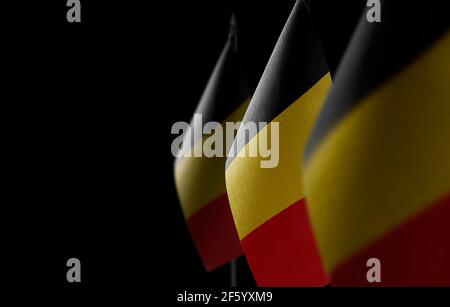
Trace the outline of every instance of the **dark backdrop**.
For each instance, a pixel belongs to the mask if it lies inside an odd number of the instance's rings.
[[[6,61],[11,65],[7,80],[3,82],[12,111],[7,114],[11,123],[6,131],[11,135],[11,175],[8,181],[12,195],[7,204],[12,212],[7,216],[12,225],[6,233],[13,246],[4,253],[9,256],[7,265],[13,272],[11,283],[47,289],[58,289],[69,293],[148,289],[153,285],[166,290],[199,287],[228,286],[230,274],[228,265],[211,273],[205,272],[189,237],[181,212],[174,187],[170,127],[176,121],[189,121],[227,37],[230,12],[236,12],[240,28],[239,47],[252,88],[256,85],[295,0],[249,1],[202,0],[192,1],[130,1],[82,0],[82,24],[68,24],[65,19],[65,0],[21,2],[19,6],[2,14],[9,18],[3,30],[8,37]],[[311,0],[311,8],[332,74],[335,70],[366,1],[339,1]],[[65,263],[69,257],[79,257],[82,264],[82,283],[78,285],[65,282]],[[238,284],[244,286],[255,285],[244,260],[240,259]]]

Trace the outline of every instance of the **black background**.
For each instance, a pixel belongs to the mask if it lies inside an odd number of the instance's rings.
[[[69,24],[66,20],[66,0],[20,2],[12,8],[2,10],[4,41],[4,61],[8,68],[4,70],[3,97],[9,110],[5,113],[5,138],[10,138],[11,145],[6,146],[8,173],[5,187],[7,191],[4,238],[12,245],[3,252],[7,259],[4,266],[12,271],[11,277],[4,278],[10,285],[73,295],[103,292],[138,292],[156,288],[165,291],[202,287],[228,287],[230,274],[228,266],[206,274],[196,253],[185,226],[174,187],[170,128],[175,121],[189,121],[227,37],[230,12],[236,12],[239,25],[239,48],[251,86],[255,88],[273,48],[293,5],[295,0],[249,1],[202,0],[194,1],[126,1],[82,0],[82,24]],[[311,0],[311,10],[319,32],[330,69],[334,73],[366,1],[359,0],[347,1]],[[82,266],[82,284],[69,284],[66,280],[66,260],[72,257],[80,258]],[[238,285],[247,287],[255,285],[244,259],[240,259]]]

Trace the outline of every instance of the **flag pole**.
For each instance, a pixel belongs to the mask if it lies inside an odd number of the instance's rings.
[[[230,267],[230,284],[232,288],[237,287],[237,259],[236,259],[232,261],[231,260]]]
[[[237,53],[238,49],[238,45],[237,28],[237,23],[235,14],[233,13],[231,16],[230,20],[229,31],[229,39],[231,40],[231,44],[234,51],[235,52]]]
[[[231,41],[232,47],[237,54],[238,48],[237,25],[236,17],[234,13],[232,13],[230,21],[229,38]],[[230,266],[230,285],[232,288],[237,287],[237,259],[235,259],[231,261]]]

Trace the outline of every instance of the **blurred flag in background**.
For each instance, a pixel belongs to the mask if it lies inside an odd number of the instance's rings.
[[[241,247],[231,213],[226,192],[224,170],[226,158],[226,151],[222,157],[178,157],[175,162],[175,175],[176,187],[188,228],[206,269],[212,270],[234,259],[242,254]],[[236,122],[241,121],[249,102],[250,95],[246,79],[240,65],[236,49],[237,44],[236,21],[232,16],[229,37],[205,89],[195,113],[201,115],[203,123],[214,121],[219,122]],[[186,135],[186,142],[193,140],[193,146],[188,146],[188,151],[202,150],[203,144],[208,140],[209,136],[201,137],[196,139],[191,130]],[[203,127],[192,127],[201,131]]]
[[[369,285],[367,261],[371,258],[379,258],[381,265],[381,282],[374,285],[450,285],[450,30],[450,11],[443,1],[397,1],[382,1],[381,23],[368,23],[364,13],[338,70],[333,87],[313,131],[304,156],[304,179],[310,217],[325,267],[334,285]]]

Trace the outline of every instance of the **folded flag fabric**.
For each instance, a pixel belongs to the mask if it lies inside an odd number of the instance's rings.
[[[419,1],[394,0],[382,2],[380,23],[368,23],[364,13],[334,79],[334,85],[315,126],[304,155],[304,180],[310,218],[324,264],[333,285],[358,285],[415,286],[450,285],[450,136],[450,11],[443,1]],[[375,281],[368,277],[372,258],[379,260],[379,279]]]
[[[313,124],[332,82],[319,40],[306,4],[302,1],[297,1],[281,34],[249,106],[235,140],[234,146],[235,154],[230,154],[226,167],[226,184],[233,216],[244,251],[256,281],[261,286],[323,286],[327,282],[307,216],[302,181],[301,157],[303,153],[303,148]],[[265,139],[275,122],[279,123],[279,157],[278,166],[271,168],[262,168],[260,162],[264,159],[258,154],[256,158],[242,152],[258,152],[258,140],[261,135]],[[259,126],[252,136],[244,130],[242,126],[251,123],[267,122],[265,126]],[[269,143],[274,143],[275,139],[269,139]]]
[[[221,157],[208,157],[204,155],[195,158],[192,152],[189,158],[183,154],[175,160],[175,178],[177,191],[189,231],[204,265],[207,270],[212,270],[234,259],[243,254],[231,213],[226,192],[224,170],[226,158],[226,151]],[[241,120],[249,103],[249,91],[236,49],[237,43],[236,24],[233,17],[229,37],[205,89],[195,113],[202,116],[202,123],[214,122],[237,122]],[[185,138],[186,142],[192,141],[193,146],[187,148],[188,151],[196,152],[196,148],[202,150],[204,142],[208,140],[208,136],[197,138],[188,131]],[[198,129],[202,130],[202,127],[193,127],[194,119],[191,125],[192,131]]]

